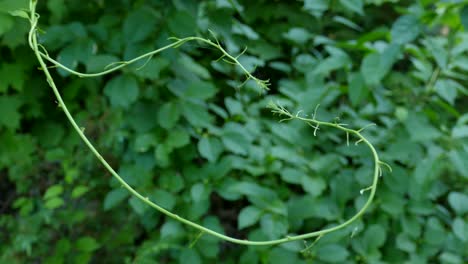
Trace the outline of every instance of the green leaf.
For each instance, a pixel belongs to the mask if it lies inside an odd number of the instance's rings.
[[[102,54],[98,54],[100,55],[93,56],[92,59],[87,60],[86,65],[87,72],[91,72],[90,73],[103,71],[107,68],[105,67],[111,64],[118,61],[118,59],[116,56],[112,55]]]
[[[186,97],[205,100],[212,97],[216,94],[217,90],[215,86],[210,82],[198,81],[196,82],[192,82],[188,87],[184,94]]]
[[[109,192],[106,196],[104,200],[104,210],[108,210],[114,208],[126,198],[130,195],[129,194],[128,191],[122,188],[118,188],[120,189],[115,189]]]
[[[78,186],[74,187],[74,188],[72,192],[71,197],[76,199],[77,198],[81,197],[84,194],[89,191],[89,187],[80,185],[81,186]]]
[[[463,138],[468,137],[468,125],[461,125],[453,127],[451,134],[452,137],[455,138]]]
[[[396,240],[396,244],[397,248],[406,252],[413,252],[415,251],[417,247],[415,242],[406,234],[405,233],[401,233],[397,236]]]
[[[139,89],[138,84],[134,77],[127,75],[120,75],[108,81],[104,89],[104,93],[110,100],[112,106],[116,107],[129,108],[129,106],[137,100],[139,93]]]
[[[369,94],[369,91],[366,85],[364,77],[359,73],[352,73],[348,75],[348,95],[351,102],[353,106],[358,106],[361,102],[366,100]]]
[[[444,44],[447,42],[446,38],[428,38],[424,40],[424,44],[428,50],[429,52],[434,58],[437,64],[441,69],[445,69],[447,68],[448,60],[448,55],[449,57],[448,51],[444,48]]]
[[[242,209],[239,214],[238,219],[238,228],[241,229],[251,226],[258,222],[262,213],[262,211],[256,207],[254,206],[247,206]]]
[[[229,150],[236,154],[246,155],[248,153],[248,149],[250,145],[250,144],[247,138],[242,133],[232,130],[225,130],[222,135],[221,139],[223,143],[227,150]]]
[[[179,37],[186,37],[191,36],[195,34],[195,29],[194,25],[197,25],[197,18],[188,12],[182,11],[178,11],[169,16],[167,22],[168,27],[174,35],[175,35]]]
[[[458,173],[466,179],[468,179],[468,163],[466,162],[468,159],[468,152],[466,151],[461,151],[453,150],[448,153],[448,156],[451,162],[454,166]]]
[[[468,242],[468,225],[467,221],[461,218],[462,217],[457,217],[453,222],[452,226],[452,230],[457,237],[461,240],[465,242]]]
[[[363,1],[361,0],[340,0],[341,5],[342,5],[347,9],[358,14],[362,15],[364,14],[363,9]]]
[[[385,228],[380,225],[376,224],[375,224],[366,228],[366,230],[363,238],[366,244],[368,249],[373,249],[379,248],[383,246],[385,242],[386,238],[386,232]],[[368,253],[372,251],[368,250]]]
[[[305,29],[303,28],[291,28],[288,32],[283,34],[284,38],[292,41],[298,44],[302,45],[312,38],[312,34]]]
[[[317,255],[320,260],[328,262],[341,263],[345,261],[348,258],[349,254],[348,250],[342,246],[337,244],[328,244],[318,248],[317,253]]]
[[[64,200],[61,198],[57,197],[53,197],[45,201],[45,207],[49,209],[55,209],[64,205]]]
[[[384,76],[385,73],[382,71],[381,64],[381,58],[380,54],[376,53],[370,53],[365,56],[362,62],[360,69],[361,73],[365,80],[367,85],[375,85],[379,83]]]
[[[448,197],[448,201],[453,210],[459,215],[462,215],[468,212],[468,195],[463,193],[457,192],[450,192],[449,196]]]
[[[203,137],[198,143],[198,150],[201,156],[207,159],[211,162],[215,162],[223,151],[223,147],[221,141],[218,139],[214,137]]]
[[[413,15],[405,15],[398,18],[392,26],[391,33],[391,38],[393,43],[400,44],[405,44],[415,40],[418,35],[419,35],[421,31],[421,27],[419,21],[417,17]]]
[[[154,201],[157,204],[168,210],[172,210],[177,202],[176,197],[171,193],[167,191],[160,189],[155,189],[157,190],[153,191],[151,195],[149,196],[153,202]]]
[[[126,17],[123,26],[123,38],[127,43],[127,45],[131,45],[134,43],[144,40],[157,30],[156,24],[159,19],[154,15],[155,13],[149,9],[142,8],[133,11]]]
[[[425,115],[418,113],[410,112],[406,121],[405,126],[409,134],[410,134],[411,140],[416,141],[425,141],[432,140],[438,138],[441,134],[429,121]]]
[[[1,36],[13,28],[14,24],[13,18],[10,15],[6,14],[0,13],[0,36]]]
[[[288,223],[286,218],[270,214],[266,214],[261,217],[260,221],[260,225],[263,232],[266,235],[271,239],[276,239],[283,236],[287,234],[288,228]]]
[[[26,11],[22,10],[15,10],[13,11],[9,11],[10,15],[15,16],[21,17],[29,20],[29,15]]]
[[[281,171],[281,177],[285,182],[293,184],[300,184],[302,183],[302,179],[305,173],[304,172],[297,169],[291,168],[286,168]]]
[[[457,96],[457,92],[459,88],[461,85],[455,81],[450,79],[441,79],[437,80],[434,86],[434,88],[438,95],[441,97],[451,105],[453,106],[455,102],[455,100]]]
[[[98,242],[93,238],[88,236],[84,236],[86,237],[81,237],[75,242],[75,246],[77,250],[85,252],[92,252],[99,248],[100,246]]]
[[[54,185],[48,188],[44,195],[44,199],[49,199],[58,196],[63,193],[63,189],[62,185],[57,185],[59,184],[55,185]]]
[[[19,128],[20,122],[22,116],[19,112],[19,109],[23,104],[19,97],[16,96],[0,95],[0,129],[2,126],[14,131]]]
[[[181,113],[180,107],[178,106],[176,102],[165,102],[161,107],[158,113],[158,122],[160,126],[166,129],[171,129],[176,124],[180,117]]]
[[[465,5],[460,11],[459,15],[460,17],[461,22],[466,32],[468,29],[468,5]]]
[[[187,119],[189,123],[196,127],[206,127],[210,126],[211,122],[213,121],[213,117],[209,114],[207,110],[204,106],[204,104],[197,103],[189,101],[186,101],[181,105],[182,109],[182,115]]]
[[[193,185],[190,191],[192,200],[195,202],[199,202],[207,199],[206,190],[205,186],[201,183],[196,183],[198,184]]]
[[[190,136],[185,130],[181,129],[177,129],[170,131],[167,139],[166,140],[167,145],[171,148],[179,148],[184,146],[190,143]]]
[[[19,92],[23,91],[24,82],[28,79],[25,73],[24,65],[19,63],[10,64],[6,63],[2,63],[0,67],[0,80],[3,80],[0,84],[0,93],[7,92],[9,87],[14,89]]]
[[[132,208],[134,212],[141,216],[143,216],[148,209],[149,209],[147,204],[146,204],[141,200],[135,196],[131,196],[131,197],[129,200],[130,207]]]
[[[328,0],[304,0],[304,4],[303,8],[311,14],[316,17],[321,17],[326,10],[328,10],[330,3],[330,1]]]
[[[303,189],[314,197],[320,196],[325,189],[326,188],[326,184],[322,177],[312,177],[304,174],[301,179],[301,182]]]
[[[201,264],[202,262],[202,261],[199,255],[195,249],[191,248],[183,248],[179,254],[179,263],[182,264],[188,264],[186,263],[195,264]]]

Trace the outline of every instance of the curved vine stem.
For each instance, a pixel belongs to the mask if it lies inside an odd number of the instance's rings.
[[[266,241],[252,241],[234,238],[212,230],[191,221],[167,210],[160,206],[141,194],[128,184],[109,164],[102,156],[86,136],[69,111],[59,91],[45,62],[45,60],[62,69],[80,77],[94,77],[104,75],[110,73],[144,58],[150,57],[165,50],[178,47],[189,41],[200,41],[217,49],[222,53],[224,60],[236,65],[244,72],[248,79],[253,80],[264,89],[268,88],[268,80],[262,80],[255,77],[237,60],[238,56],[235,57],[229,54],[219,43],[215,38],[216,42],[198,37],[189,37],[180,39],[176,39],[174,43],[145,54],[128,61],[123,62],[116,66],[104,71],[96,73],[81,73],[68,68],[50,57],[42,46],[38,44],[37,35],[37,27],[39,16],[36,12],[37,0],[30,0],[29,18],[31,26],[28,37],[28,42],[36,57],[45,75],[47,81],[51,87],[61,108],[64,112],[68,120],[76,132],[91,151],[118,182],[134,196],[146,204],[169,217],[181,222],[200,231],[200,234],[208,234],[223,240],[238,244],[247,245],[274,245],[292,241],[308,239],[314,237],[321,237],[326,234],[343,228],[349,225],[364,214],[371,204],[376,192],[379,178],[380,169],[380,165],[385,163],[380,161],[377,152],[371,143],[361,134],[361,130],[355,130],[347,128],[337,123],[325,122],[316,120],[314,115],[312,119],[303,118],[298,115],[293,115],[282,107],[274,104],[269,105],[274,113],[286,116],[286,120],[293,119],[298,119],[303,121],[314,127],[325,126],[332,127],[344,131],[348,136],[353,135],[357,138],[359,142],[363,142],[368,146],[371,151],[374,162],[373,179],[372,185],[368,187],[370,193],[364,206],[352,217],[344,222],[333,227],[300,235],[292,236],[288,236],[279,239]]]

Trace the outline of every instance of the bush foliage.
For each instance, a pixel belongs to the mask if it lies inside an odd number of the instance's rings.
[[[373,166],[370,151],[362,144],[348,144],[342,132],[322,127],[317,131],[300,121],[282,122],[265,107],[269,101],[279,102],[292,112],[312,116],[318,104],[317,118],[357,128],[376,123],[363,132],[379,151],[381,158],[392,166],[393,172],[383,174],[372,209],[348,228],[313,240],[294,242],[268,247],[238,246],[204,235],[160,214],[130,195],[94,158],[66,120],[27,43],[28,21],[18,16],[29,3],[23,0],[1,0],[0,9],[0,262],[15,263],[386,263],[468,263],[468,89],[464,87],[468,82],[468,5],[464,1],[330,0],[279,1],[209,0],[136,1],[120,0],[71,1],[59,0],[39,1],[38,11],[41,15],[39,41],[58,62],[79,71],[98,72],[111,63],[129,59],[171,43],[168,37],[209,36],[211,30],[230,54],[241,54],[239,61],[258,78],[271,80],[270,92],[263,94],[253,81],[244,82],[245,76],[240,70],[218,59],[221,54],[208,46],[194,42],[167,51],[106,76],[95,78],[78,78],[60,69],[50,69],[70,110],[101,153],[129,184],[165,208],[212,229],[241,239],[264,240],[309,232],[341,223],[361,208],[367,197],[359,191],[371,184]]]

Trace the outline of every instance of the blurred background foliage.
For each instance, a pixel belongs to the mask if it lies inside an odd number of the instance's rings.
[[[238,88],[245,78],[239,70],[217,59],[220,53],[194,42],[156,56],[140,69],[144,61],[108,76],[90,79],[73,77],[61,70],[52,71],[69,108],[103,155],[130,184],[164,207],[203,225],[236,237],[263,240],[308,232],[339,223],[353,215],[367,197],[358,193],[371,182],[372,165],[368,150],[362,145],[346,147],[346,136],[337,131],[322,128],[315,137],[311,128],[300,122],[281,123],[265,107],[270,100],[279,102],[291,110],[310,115],[319,103],[317,118],[325,121],[338,120],[357,128],[373,122],[379,126],[366,129],[366,135],[380,152],[382,160],[392,165],[393,173],[384,173],[372,210],[348,229],[325,236],[305,253],[298,252],[314,241],[302,241],[271,247],[251,247],[232,245],[204,235],[190,248],[199,233],[156,212],[130,196],[100,165],[72,130],[55,100],[26,41],[29,22],[9,13],[29,5],[26,0],[0,0],[0,263],[461,263],[468,262],[468,42],[468,1],[456,0],[435,1],[359,0],[252,1],[238,0],[147,0],[39,1],[41,42],[52,56],[64,64],[81,71],[94,72],[115,61],[126,60],[170,43],[168,37],[202,36],[210,38],[209,30],[213,31],[229,52],[235,55],[248,48],[240,61],[258,77],[272,80],[271,90],[264,96],[251,81]]]

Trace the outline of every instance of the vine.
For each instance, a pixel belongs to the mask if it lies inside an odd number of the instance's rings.
[[[264,241],[253,241],[234,238],[207,228],[171,212],[158,205],[145,196],[141,194],[132,187],[111,167],[85,135],[84,131],[75,121],[61,95],[47,66],[46,61],[74,75],[81,77],[92,77],[101,76],[115,71],[135,62],[145,59],[149,60],[155,55],[165,50],[178,47],[188,42],[197,41],[213,47],[223,53],[219,59],[239,67],[247,78],[243,83],[252,80],[264,90],[268,90],[269,81],[260,79],[252,75],[237,59],[247,50],[244,49],[238,56],[231,56],[221,45],[212,32],[214,40],[198,37],[172,38],[173,43],[142,55],[130,60],[110,64],[104,71],[95,73],[83,73],[72,70],[49,56],[45,47],[38,43],[37,37],[39,16],[36,11],[37,0],[30,0],[29,11],[19,11],[15,14],[27,18],[30,22],[30,29],[28,37],[28,42],[35,55],[48,83],[52,89],[60,106],[73,128],[90,150],[118,182],[134,196],[146,204],[171,218],[196,229],[200,231],[192,246],[203,234],[208,234],[229,242],[245,245],[274,245],[282,243],[316,237],[316,241],[328,233],[345,228],[364,214],[371,204],[374,198],[382,171],[382,166],[386,167],[391,171],[390,166],[380,160],[375,148],[361,133],[367,126],[357,130],[348,128],[344,124],[337,122],[324,122],[316,119],[317,107],[311,118],[301,117],[300,112],[293,114],[280,105],[272,102],[268,105],[273,113],[285,117],[279,122],[295,119],[301,120],[313,128],[315,137],[320,127],[330,127],[338,129],[346,133],[346,141],[349,146],[350,135],[356,138],[355,144],[364,143],[371,151],[374,164],[372,185],[360,190],[361,195],[366,191],[370,191],[367,201],[355,215],[342,223],[332,227],[300,235],[288,236],[279,239]],[[307,251],[315,242],[303,250]]]

